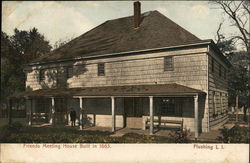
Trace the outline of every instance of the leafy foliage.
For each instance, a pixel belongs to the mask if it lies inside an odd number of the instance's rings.
[[[225,143],[249,143],[250,141],[249,135],[250,131],[248,127],[241,127],[237,125],[235,125],[235,126],[230,129],[229,129],[225,127],[222,129],[220,129],[220,131],[222,135],[223,136],[218,137],[218,140],[223,141]]]
[[[14,31],[14,35],[10,36],[3,32],[1,32],[1,104],[6,100],[6,97],[16,92],[25,91],[25,74],[23,70],[25,64],[29,63],[34,59],[40,56],[49,52],[52,48],[49,43],[42,34],[41,35],[35,27],[29,31],[24,31],[16,29]]]
[[[189,134],[190,136],[190,131],[185,129],[186,130],[178,130],[169,134],[169,136],[173,139],[175,143],[187,143],[191,141],[188,139]]]

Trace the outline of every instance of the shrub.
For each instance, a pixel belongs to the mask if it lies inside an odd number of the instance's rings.
[[[10,129],[11,131],[16,133],[22,131],[23,127],[23,125],[19,122],[15,122],[10,125]]]
[[[229,129],[225,127],[224,126],[221,130],[220,128],[220,132],[222,136],[219,136],[217,139],[224,142],[225,143],[249,143],[249,128],[245,127],[240,127],[239,125],[235,125],[235,126],[230,129]]]
[[[191,141],[188,139],[189,134],[190,136],[190,131],[185,129],[184,130],[180,130],[173,132],[169,134],[170,138],[173,139],[174,143],[187,143]]]

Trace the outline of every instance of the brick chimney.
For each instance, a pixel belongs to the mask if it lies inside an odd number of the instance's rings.
[[[134,28],[138,28],[140,26],[141,18],[141,3],[139,1],[135,1],[137,2],[134,2]]]

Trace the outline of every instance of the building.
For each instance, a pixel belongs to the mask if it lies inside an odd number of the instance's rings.
[[[126,17],[107,21],[48,54],[35,60],[24,68],[27,76],[26,85],[27,91],[14,95],[10,99],[11,103],[17,99],[22,99],[26,100],[27,115],[30,125],[39,119],[52,124],[66,124],[70,122],[68,116],[70,108],[76,109],[80,128],[87,126],[102,126],[111,127],[113,132],[118,127],[140,128],[145,129],[148,123],[151,135],[153,134],[155,123],[168,122],[181,122],[183,127],[195,132],[196,138],[200,132],[207,132],[216,125],[221,125],[227,121],[228,94],[227,89],[227,72],[230,64],[218,49],[212,40],[201,40],[157,11],[152,11],[140,14],[140,2],[134,2],[134,16]]]

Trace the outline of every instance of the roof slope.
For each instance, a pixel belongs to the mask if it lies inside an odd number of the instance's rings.
[[[117,86],[95,87],[75,88],[47,89],[43,89],[27,92],[22,92],[11,96],[10,98],[31,97],[35,97],[48,96],[48,97],[55,96],[53,97],[60,96],[64,96],[62,97],[70,96],[68,97],[77,96],[133,96],[137,95],[141,96],[148,95],[193,95],[198,93],[200,94],[204,94],[205,92],[185,86],[174,83],[172,84],[165,84],[143,85],[139,85]]]
[[[131,51],[148,49],[153,48],[158,48],[172,46],[181,45],[189,43],[193,43],[201,41],[201,40],[169,19],[157,11],[150,11],[142,14],[142,21],[139,28],[135,29],[133,26],[133,16],[116,19],[107,21],[84,34],[71,41],[63,46],[53,51],[49,54],[35,60],[34,62],[47,61],[51,61],[59,59],[69,59],[82,56],[93,56],[97,55],[114,53]]]

